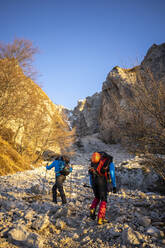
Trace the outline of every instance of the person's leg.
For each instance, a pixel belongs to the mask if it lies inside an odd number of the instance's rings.
[[[108,222],[106,218],[105,219],[106,209],[106,203],[107,205],[106,201],[101,201],[100,203],[98,215],[98,224],[103,224]]]
[[[90,215],[91,219],[95,220],[96,218],[96,211],[97,205],[98,205],[100,200],[98,198],[94,198],[94,200],[93,200],[91,205],[90,208]]]
[[[96,213],[96,209],[99,203],[99,201],[100,201],[98,188],[97,181],[96,177],[92,179],[93,183],[92,187],[94,195],[95,196],[90,207],[90,216],[93,220],[94,219],[96,218],[96,214],[94,213]]]
[[[57,177],[57,187],[60,193],[61,198],[62,200],[62,204],[66,204],[67,202],[65,194],[63,187],[63,184],[66,178],[64,175],[61,175]]]
[[[101,199],[99,199],[95,197],[93,200],[91,205],[90,208],[91,209],[95,208],[95,210],[97,206],[100,200]]]
[[[101,202],[100,203],[98,215],[98,224],[103,224],[107,222],[107,220],[105,218],[106,211],[107,197],[107,183],[105,178],[104,177],[100,177],[99,180],[98,185],[99,183],[99,194]]]
[[[57,185],[56,182],[52,188],[53,202],[57,203]]]

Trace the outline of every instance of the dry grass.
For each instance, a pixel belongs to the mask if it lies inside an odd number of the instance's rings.
[[[17,151],[13,149],[11,145],[8,142],[4,141],[0,136],[0,176],[1,176],[9,174],[13,174],[17,172],[22,171],[29,169],[30,169],[30,164],[29,164],[26,162],[24,160],[17,152]]]

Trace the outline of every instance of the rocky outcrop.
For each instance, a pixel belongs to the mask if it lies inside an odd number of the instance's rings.
[[[79,100],[77,105],[72,112],[72,116],[69,119],[72,125],[72,127],[76,127],[76,133],[78,137],[84,136],[90,134],[97,133],[99,130],[99,117],[100,113],[101,101],[102,94],[100,93],[96,93],[92,96],[89,96],[83,100]]]
[[[164,43],[160,45],[153,44],[149,50],[148,51],[141,64],[141,69],[146,70],[144,71],[149,70],[154,76],[156,80],[161,80],[159,79],[165,78],[165,43]]]
[[[138,75],[140,74],[145,79],[149,87],[150,82],[149,77],[152,75],[157,82],[165,78],[165,42],[161,45],[153,45],[148,51],[144,59],[140,65],[131,69],[125,69],[118,67],[113,68],[111,72],[108,75],[105,82],[103,83],[102,90],[102,99],[100,115],[100,120],[99,118],[100,126],[100,131],[103,139],[107,142],[113,143],[114,142],[119,142],[122,134],[120,134],[118,130],[118,126],[122,126],[122,124],[127,122],[128,116],[123,116],[119,111],[119,106],[121,110],[122,109],[127,110],[128,113],[133,110],[130,107],[130,102],[134,100],[132,89],[133,85],[138,84]]]

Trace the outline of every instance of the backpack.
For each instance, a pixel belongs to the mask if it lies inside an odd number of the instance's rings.
[[[89,169],[89,173],[92,174],[97,174],[101,176],[105,176],[107,179],[107,174],[109,170],[109,164],[113,161],[113,157],[105,152],[97,152],[101,155],[100,158],[99,162],[95,163],[91,162],[91,167]]]
[[[66,157],[62,156],[61,159],[65,162],[63,167],[62,168],[61,167],[60,174],[66,176],[70,174],[71,172],[71,168],[69,164],[70,161],[68,157]]]
[[[69,164],[65,163],[65,166],[63,168],[60,172],[60,174],[65,176],[69,175],[71,171],[70,168]]]

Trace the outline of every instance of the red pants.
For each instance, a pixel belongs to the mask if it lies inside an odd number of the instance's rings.
[[[92,186],[95,197],[92,203],[90,208],[92,209],[94,208],[96,209],[100,201],[100,203],[98,215],[98,218],[105,218],[106,209],[107,195],[107,182],[105,177],[102,177],[98,175],[92,177]]]

